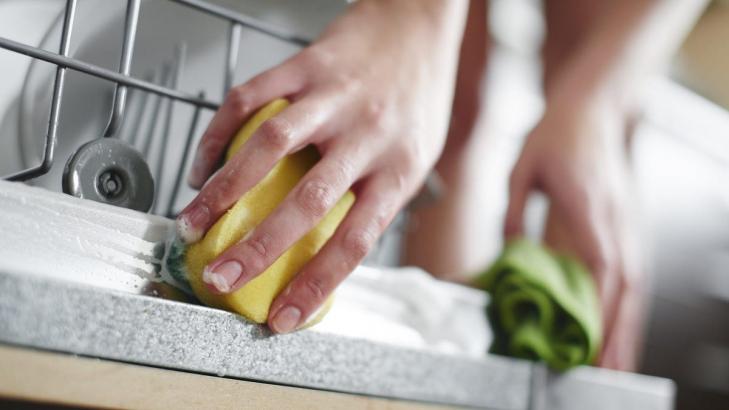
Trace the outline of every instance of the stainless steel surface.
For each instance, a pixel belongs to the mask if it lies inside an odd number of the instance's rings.
[[[197,129],[200,115],[201,107],[196,106],[191,119],[188,133],[184,142],[183,148],[182,161],[183,164],[189,164],[189,157],[194,136]],[[177,200],[182,182],[182,178],[186,173],[184,167],[176,174],[176,178],[173,185],[173,190],[168,199],[166,209],[164,216],[170,217],[174,217],[174,206]],[[204,98],[205,94],[202,91],[199,96],[200,98]]]
[[[552,373],[542,365],[533,365],[532,378],[531,410],[550,410],[555,409],[566,410],[603,409],[672,410],[675,397],[675,384],[670,380],[612,371],[606,369],[590,368],[584,367],[575,369],[565,374]]]
[[[16,181],[26,180],[47,173],[50,169],[54,160],[54,154],[57,136],[60,107],[62,100],[65,79],[66,67],[59,65],[56,69],[56,73],[53,88],[53,94],[51,98],[51,108],[49,116],[48,127],[45,139],[45,144],[40,165],[16,172],[6,177],[7,180]],[[67,0],[63,22],[61,39],[59,53],[59,57],[67,57],[69,52],[70,41],[76,8],[76,0]],[[0,41],[5,40],[0,37]]]
[[[130,97],[131,102],[132,101],[140,100],[135,104],[130,103],[130,105],[134,105],[136,109],[131,117],[124,121],[130,121],[131,126],[125,139],[134,147],[139,139],[143,116],[145,115],[150,95],[147,93],[140,90],[132,90]],[[156,83],[155,78],[157,73],[148,75],[145,79],[145,81],[152,81]]]
[[[238,23],[233,22],[230,23],[228,37],[227,41],[226,56],[227,67],[224,78],[223,95],[226,95],[232,86],[234,80],[234,76],[238,62],[238,52],[240,45],[241,30],[242,26]]]
[[[215,309],[108,290],[30,275],[22,275],[0,272],[0,342],[89,356],[237,378],[312,388],[403,399],[498,409],[527,409],[531,364],[506,358],[487,356],[477,359],[404,348],[307,330],[284,336],[271,335],[264,327],[246,322],[236,315]]]
[[[110,81],[147,91],[158,95],[175,99],[184,102],[216,111],[219,105],[215,102],[198,98],[194,95],[165,87],[133,77],[127,76],[114,71],[78,60],[23,44],[9,39],[0,37],[0,47],[60,66],[78,71]]]
[[[150,114],[151,114],[150,121],[147,122],[147,128],[145,131],[145,136],[142,142],[142,153],[145,157],[149,157],[154,139],[156,127],[160,122],[155,119],[158,119],[162,105],[167,101],[162,95],[156,95],[154,105]],[[156,75],[155,78],[159,77],[159,83],[166,86],[170,85],[173,68],[170,64],[163,64],[163,66],[158,70],[159,76]],[[152,97],[147,94],[148,98]]]
[[[114,82],[115,88],[110,117],[103,133],[103,137],[113,137],[117,135],[125,114],[128,87],[133,87],[170,98],[169,108],[174,100],[184,101],[198,107],[217,109],[216,103],[197,98],[177,90],[177,81],[170,87],[161,86],[130,76],[131,68],[140,10],[141,0],[128,0],[127,4],[121,54],[118,73],[68,56],[70,36],[73,29],[76,0],[68,0],[66,8],[59,54],[0,37],[0,47],[57,65],[57,70],[48,129],[43,157],[39,166],[13,173],[5,178],[11,180],[27,180],[46,174],[52,166],[57,138],[58,119],[60,110],[66,69],[72,69]],[[224,67],[224,86],[226,90],[230,88],[237,64],[241,30],[244,26],[273,37],[302,46],[308,44],[308,40],[302,37],[253,18],[201,0],[170,0],[203,13],[227,20],[230,25],[227,52]],[[178,58],[178,70],[182,68],[183,60]],[[166,121],[171,121],[171,112],[169,112]],[[161,168],[157,166],[157,177],[161,172]],[[166,125],[167,131],[164,135],[169,134],[169,125]],[[166,137],[162,144],[166,145]]]
[[[68,193],[77,197],[114,205],[145,212],[151,208],[154,200],[154,181],[147,165],[140,153],[118,139],[102,138],[90,142],[80,147],[67,163],[63,183],[64,192]]]
[[[140,9],[140,0],[128,0],[125,19],[125,23],[121,54],[119,66],[119,73],[126,76],[130,75]],[[124,118],[127,94],[128,89],[126,85],[116,83],[110,117],[103,134],[105,138],[117,136],[119,129]]]
[[[166,111],[164,116],[162,134],[160,140],[160,148],[155,162],[155,170],[154,179],[158,184],[162,184],[163,170],[163,165],[171,132],[171,126],[173,118],[173,110],[175,101],[172,99],[167,99]],[[174,90],[178,88],[184,72],[184,64],[187,47],[183,41],[175,49],[175,56],[170,80],[171,86]],[[159,196],[159,190],[155,194],[155,213],[160,214],[162,206]],[[184,169],[184,161],[182,165],[176,174],[181,174]],[[186,156],[181,158],[185,160]],[[186,147],[182,150],[190,148]]]
[[[183,4],[209,14],[228,20],[232,23],[235,23],[253,29],[257,31],[284,41],[290,42],[302,46],[306,46],[312,40],[291,32],[280,27],[276,27],[265,22],[233,11],[203,0],[170,0],[178,3]]]

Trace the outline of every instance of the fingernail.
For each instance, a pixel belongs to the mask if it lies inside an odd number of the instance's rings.
[[[204,205],[198,205],[198,206],[183,214],[178,217],[176,223],[178,236],[187,244],[193,243],[199,241],[202,237],[204,232],[204,228],[207,224],[209,222],[210,214],[208,207]]]
[[[236,261],[227,261],[214,268],[206,267],[203,272],[203,282],[213,286],[221,293],[226,293],[230,292],[232,286],[240,277],[242,273],[242,267],[240,263]]]
[[[297,308],[292,306],[288,306],[283,308],[278,312],[274,318],[272,325],[273,330],[277,333],[287,333],[295,330],[301,318],[301,311]]]

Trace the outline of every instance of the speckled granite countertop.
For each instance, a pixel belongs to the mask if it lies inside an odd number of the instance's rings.
[[[581,368],[564,375],[553,375],[540,366],[528,362],[485,355],[481,359],[407,348],[306,330],[288,335],[272,335],[263,327],[249,323],[228,312],[146,296],[104,289],[31,275],[0,272],[0,343],[241,379],[390,398],[494,409],[606,409],[668,409],[672,408],[673,384],[667,380],[590,368]]]

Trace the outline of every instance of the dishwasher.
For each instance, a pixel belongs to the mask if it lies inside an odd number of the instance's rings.
[[[312,328],[287,335],[273,335],[264,327],[247,322],[235,314],[191,303],[164,283],[156,267],[154,244],[169,235],[175,214],[195,195],[183,179],[191,160],[191,150],[228,89],[304,48],[348,3],[340,0],[294,1],[118,0],[37,0],[0,3],[5,19],[17,12],[16,30],[31,25],[27,37],[0,29],[0,59],[0,74],[11,81],[0,89],[0,175],[0,261],[0,399],[95,407],[402,408],[576,409],[591,408],[669,409],[675,389],[671,380],[586,367],[558,375],[541,364],[486,354],[492,336],[484,312],[489,297],[480,291],[436,280],[417,268],[386,267],[378,251],[337,290],[337,302],[325,320]]]

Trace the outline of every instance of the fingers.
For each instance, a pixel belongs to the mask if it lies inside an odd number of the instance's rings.
[[[635,371],[637,366],[641,339],[642,305],[641,299],[644,295],[635,289],[624,286],[619,286],[619,296],[615,303],[616,310],[605,334],[604,341],[599,363],[603,367],[624,371]]]
[[[227,95],[224,102],[211,121],[198,146],[193,164],[188,180],[189,185],[194,188],[200,188],[215,169],[230,140],[250,115],[270,101],[276,98],[290,95],[300,91],[304,84],[303,77],[295,67],[292,59],[253,78],[244,84],[231,89]]]
[[[197,196],[180,214],[177,219],[178,234],[183,241],[190,243],[198,241],[207,230],[246,192],[261,180],[279,160],[297,146],[304,144],[319,128],[326,118],[330,117],[333,104],[313,96],[293,104],[274,117],[264,122],[261,126],[236,154],[214,175]]]
[[[623,371],[634,371],[637,364],[638,352],[640,348],[642,312],[642,297],[640,287],[635,281],[636,269],[641,269],[640,264],[635,262],[630,245],[631,238],[625,234],[617,219],[613,218],[612,232],[614,249],[621,262],[615,268],[611,275],[615,280],[613,300],[603,303],[604,313],[604,342],[599,362],[600,366]]]
[[[571,216],[568,220],[578,254],[582,257],[583,261],[592,273],[595,279],[602,309],[602,317],[605,335],[609,335],[614,324],[620,305],[620,298],[621,272],[616,269],[615,262],[618,258],[611,244],[610,224],[605,215],[596,204],[590,204],[591,200],[580,201],[576,200],[566,212]]]
[[[365,164],[365,156],[353,156],[343,149],[338,152],[333,150],[305,175],[277,208],[243,240],[228,249],[206,267],[203,278],[213,292],[233,292],[261,273],[292,245],[318,224],[321,219],[329,212],[360,175]]]
[[[593,275],[596,284],[600,302],[603,327],[603,339],[607,343],[610,339],[620,307],[621,289],[623,282],[622,272],[614,261],[621,259],[612,245],[614,241],[610,222],[603,207],[596,205],[605,201],[593,199],[597,194],[578,194],[573,189],[569,192],[560,192],[549,196],[553,201],[550,207],[545,238],[550,247],[560,252],[570,253],[579,257]],[[567,195],[565,200],[561,195]]]
[[[358,195],[357,201],[335,233],[325,246],[304,268],[291,282],[283,292],[275,299],[270,308],[268,322],[271,329],[278,333],[286,333],[294,330],[306,322],[309,317],[313,316],[333,291],[363,259],[374,245],[377,239],[391,221],[400,205],[404,194],[396,181],[383,175],[369,182]]]
[[[509,183],[509,199],[508,206],[504,223],[504,237],[507,239],[523,235],[524,230],[523,225],[524,212],[528,198],[532,188],[532,180],[530,176],[530,172],[525,163],[520,159],[512,171]]]

